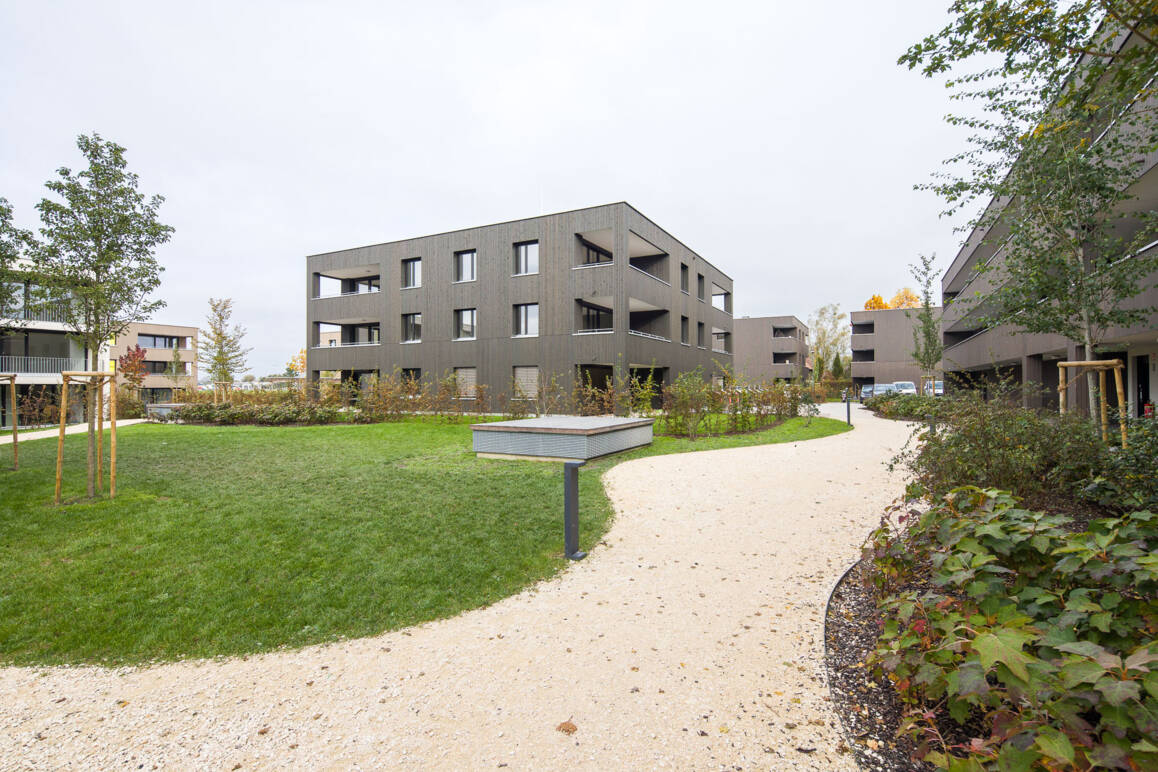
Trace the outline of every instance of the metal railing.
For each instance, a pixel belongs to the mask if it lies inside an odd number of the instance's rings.
[[[62,301],[40,303],[15,309],[14,318],[19,320],[62,323],[66,323],[65,310],[68,302]]]
[[[628,329],[629,334],[663,342],[670,342],[670,339],[662,336],[632,329]]]
[[[629,263],[629,267],[633,270],[638,272],[669,287],[672,285],[669,282],[654,274]]]
[[[592,328],[590,329],[582,329],[578,330],[573,334],[578,335],[601,334],[606,334],[614,332],[613,328]]]
[[[85,369],[85,360],[81,358],[6,356],[0,356],[0,372],[23,374],[58,374],[64,371],[81,371]]]
[[[321,344],[312,346],[313,349],[323,349],[339,347],[343,348],[348,347],[373,346],[381,345],[381,341],[374,341],[370,342],[339,342],[332,344],[321,345]]]
[[[381,292],[381,288],[374,288],[372,289],[357,290],[351,291],[319,294],[314,296],[312,299],[323,299],[339,297],[344,297],[368,294],[376,294]]]

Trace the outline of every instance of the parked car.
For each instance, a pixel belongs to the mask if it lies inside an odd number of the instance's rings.
[[[894,390],[902,394],[910,394],[915,395],[918,393],[914,382],[910,381],[899,381],[893,383]]]
[[[880,396],[886,394],[893,393],[897,391],[895,384],[889,383],[882,384],[876,384],[873,388],[873,396]]]
[[[936,381],[926,381],[924,385],[924,394],[927,396],[942,396],[944,392],[943,389],[943,381],[938,380]]]
[[[860,401],[863,402],[867,399],[872,397],[874,392],[874,387],[870,384],[866,385],[863,385],[860,392]]]

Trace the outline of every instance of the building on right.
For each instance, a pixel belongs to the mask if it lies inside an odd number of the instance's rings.
[[[809,364],[808,327],[794,316],[770,316],[766,317],[745,317],[734,319],[734,334],[735,338],[734,361],[735,374],[753,382],[766,382],[776,380],[804,380],[812,373]]]
[[[914,331],[918,322],[917,315],[920,309],[884,309],[878,310],[852,311],[850,315],[852,360],[851,371],[854,386],[859,390],[862,386],[907,381],[920,385],[923,373],[913,358],[914,344]],[[938,307],[933,309],[937,316],[941,317],[942,309]]]

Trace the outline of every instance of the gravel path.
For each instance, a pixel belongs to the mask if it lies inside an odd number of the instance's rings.
[[[882,464],[906,439],[907,427],[856,410],[852,433],[808,442],[648,458],[620,464],[606,478],[618,516],[603,545],[558,577],[493,606],[383,636],[240,659],[187,662],[112,671],[93,668],[0,668],[0,768],[190,768],[225,769],[322,767],[480,769],[852,769],[823,680],[823,609],[827,593],[899,486]],[[567,720],[578,730],[569,734],[556,729]]]

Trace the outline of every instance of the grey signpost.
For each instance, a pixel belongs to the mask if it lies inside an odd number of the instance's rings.
[[[580,560],[586,557],[586,553],[579,550],[579,497],[578,482],[579,468],[584,465],[583,461],[564,462],[564,519],[565,555],[572,560]]]

